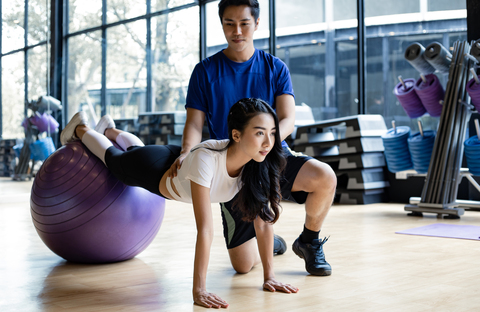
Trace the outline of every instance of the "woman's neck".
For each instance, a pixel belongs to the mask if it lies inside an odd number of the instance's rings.
[[[239,176],[245,164],[249,162],[252,159],[250,158],[244,154],[239,152],[236,146],[236,144],[234,144],[229,147],[227,151],[226,162],[227,172],[231,177],[235,177]]]

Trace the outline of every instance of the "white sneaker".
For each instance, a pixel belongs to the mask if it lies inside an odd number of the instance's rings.
[[[110,115],[104,115],[99,121],[95,128],[95,131],[99,132],[100,134],[104,135],[106,129],[115,128],[116,126],[114,121]]]
[[[65,127],[61,133],[60,138],[62,145],[64,145],[69,142],[74,141],[79,139],[75,134],[75,130],[77,126],[82,125],[87,125],[88,123],[88,117],[86,113],[82,111],[80,111],[75,114],[70,121]]]

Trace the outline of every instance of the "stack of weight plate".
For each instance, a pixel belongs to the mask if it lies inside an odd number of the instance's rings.
[[[306,154],[329,164],[337,174],[337,188],[335,201],[342,204],[367,204],[387,201],[385,188],[389,186],[385,172],[385,166],[384,149],[381,136],[387,131],[384,119],[381,115],[358,115],[328,120],[298,127],[293,144],[293,150]]]
[[[14,173],[12,169],[11,163],[14,161],[15,157],[15,152],[13,148],[16,144],[16,140],[14,139],[8,139],[4,140],[0,139],[0,177],[10,177]]]
[[[165,112],[145,113],[139,114],[138,121],[138,137],[147,145],[155,144],[158,145],[166,145],[168,144],[181,145],[181,140],[186,119],[186,112],[178,111],[180,112]]]

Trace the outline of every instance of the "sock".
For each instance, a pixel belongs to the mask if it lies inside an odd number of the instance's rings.
[[[109,147],[113,146],[112,142],[103,135],[98,133],[94,130],[89,130],[83,135],[82,142],[85,146],[105,164],[105,152]]]
[[[116,143],[126,152],[128,148],[132,146],[144,146],[143,142],[137,137],[134,135],[128,132],[123,132],[118,135],[116,139]]]
[[[301,241],[304,243],[313,243],[311,242],[315,239],[318,239],[320,231],[312,231],[308,229],[304,226],[304,229],[300,237]]]

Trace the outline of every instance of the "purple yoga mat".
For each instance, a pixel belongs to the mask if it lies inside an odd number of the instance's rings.
[[[463,225],[447,224],[438,223],[425,226],[394,232],[400,234],[414,235],[453,238],[463,239],[480,240],[480,226],[467,225]]]

